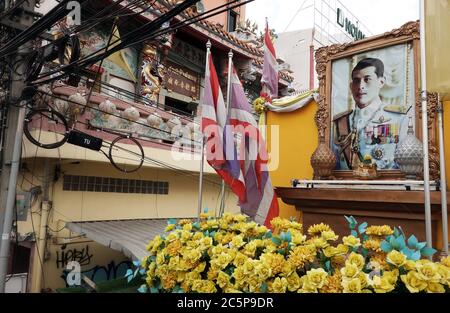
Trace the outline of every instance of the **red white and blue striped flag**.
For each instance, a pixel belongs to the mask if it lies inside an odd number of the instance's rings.
[[[273,99],[278,97],[278,81],[279,77],[278,72],[278,63],[277,63],[275,50],[269,33],[268,23],[266,20],[266,26],[264,40],[264,56],[263,71],[261,81],[264,90],[265,88],[265,92],[269,94],[269,97]]]
[[[206,159],[224,181],[238,197],[240,201],[246,201],[246,196],[243,173],[241,169],[242,162],[238,161],[234,137],[231,128],[227,124],[227,114],[221,89],[220,88],[218,77],[213,62],[212,54],[209,54],[209,59],[206,66],[204,94],[202,109],[201,129],[206,138]]]
[[[265,143],[259,131],[257,123],[252,114],[251,108],[235,69],[233,65],[231,84],[231,104],[230,123],[234,128],[240,138],[239,160],[241,160],[241,168],[244,174],[245,189],[246,197],[245,201],[240,201],[241,211],[251,217],[257,222],[270,228],[270,221],[279,215],[279,209],[276,195],[272,186],[267,165],[268,157]]]

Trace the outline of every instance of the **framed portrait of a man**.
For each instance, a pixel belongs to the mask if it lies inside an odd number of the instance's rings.
[[[396,145],[407,136],[409,117],[414,125],[415,110],[414,77],[415,71],[412,44],[406,43],[360,53],[332,61],[331,112],[331,126],[330,145],[338,160],[336,170],[352,170],[360,160],[371,159],[376,163],[378,169],[397,169],[398,167],[394,160],[394,156]]]
[[[413,128],[416,136],[420,141],[422,136],[420,110],[421,103],[418,92],[420,87],[419,66],[420,61],[419,22],[410,22],[388,33],[354,42],[319,48],[316,52],[316,66],[319,82],[319,107],[315,117],[320,139],[326,143],[336,158],[336,163],[331,176],[335,178],[352,179],[354,170],[362,163],[368,160],[374,164],[380,173],[379,179],[395,179],[403,177],[395,158],[396,146],[406,138],[409,125]],[[434,114],[436,102],[432,99],[428,102],[429,122],[430,168],[433,176],[438,163]]]

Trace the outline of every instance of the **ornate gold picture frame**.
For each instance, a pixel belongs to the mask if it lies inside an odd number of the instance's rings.
[[[369,135],[374,133],[378,143],[383,139],[383,144],[391,150],[399,140],[398,130],[394,126],[399,124],[388,124],[390,119],[406,118],[410,116],[415,125],[415,133],[417,138],[422,139],[421,120],[421,105],[419,89],[420,85],[420,65],[419,22],[409,22],[398,29],[376,36],[359,41],[342,44],[337,44],[320,48],[315,53],[317,71],[319,83],[319,96],[318,108],[315,119],[319,135],[319,142],[325,142],[333,153],[338,154],[337,159],[336,168],[328,178],[345,179],[355,179],[351,166],[346,167],[345,164],[351,164],[345,157],[343,144],[338,153],[336,152],[336,134],[341,126],[344,130],[349,124],[350,114],[354,115],[352,108],[356,108],[355,103],[358,97],[352,89],[351,81],[354,77],[353,72],[361,60],[373,59],[373,55],[380,55],[385,56],[379,60],[385,61],[390,71],[388,75],[392,86],[392,81],[397,80],[399,88],[404,88],[404,92],[393,101],[395,104],[383,105],[385,114],[370,115],[365,119],[372,119],[372,124],[378,118],[383,127],[374,129],[362,123],[362,129],[367,129],[366,136],[363,140],[371,140]],[[430,176],[433,180],[439,178],[439,156],[436,141],[436,121],[437,95],[428,94],[428,113]],[[403,179],[404,175],[392,165],[392,151],[390,151],[390,159],[384,160],[386,164],[385,168],[380,167],[377,179]],[[394,52],[400,55],[404,55],[405,60],[404,65],[399,67],[407,74],[397,73],[395,68],[389,66],[390,58],[394,56]],[[336,109],[337,103],[336,99],[340,99],[339,105],[347,106],[348,110]],[[334,78],[338,72],[339,67],[343,73],[342,77]],[[337,91],[338,83],[347,88]],[[336,122],[339,118],[347,121],[340,124]],[[368,147],[372,150],[374,143],[369,142]],[[315,173],[316,178],[325,178]],[[340,162],[345,159],[346,162],[341,166]],[[362,105],[358,101],[358,108]],[[402,126],[404,133],[406,126]],[[385,92],[387,87],[383,85]],[[384,133],[380,134],[380,128]],[[392,125],[391,130],[388,125]]]

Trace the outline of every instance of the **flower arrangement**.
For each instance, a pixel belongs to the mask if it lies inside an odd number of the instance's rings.
[[[278,218],[272,219],[273,232],[265,227],[248,221],[246,216],[226,214],[221,218],[215,218],[202,214],[200,221],[183,220],[177,221],[171,220],[166,229],[167,235],[155,237],[147,246],[150,255],[142,260],[140,267],[134,273],[130,270],[127,274],[130,281],[139,273],[143,274],[146,283],[140,287],[139,292],[191,292],[202,293],[225,292],[263,292],[334,293],[441,292],[450,292],[450,256],[437,263],[420,258],[432,255],[436,250],[427,247],[413,236],[406,240],[403,233],[386,225],[368,227],[367,223],[358,224],[353,217],[346,217],[349,223],[351,234],[340,239],[329,226],[323,223],[311,226],[304,235],[301,224],[292,220]]]

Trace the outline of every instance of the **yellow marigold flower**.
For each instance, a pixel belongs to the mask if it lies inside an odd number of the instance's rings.
[[[254,257],[257,249],[258,248],[258,244],[254,241],[250,241],[252,242],[247,243],[244,247],[242,251],[242,253],[249,257]]]
[[[174,229],[175,229],[176,225],[174,224],[170,224],[166,226],[165,231],[166,232],[168,232]]]
[[[269,288],[269,291],[275,293],[285,293],[288,285],[287,279],[283,277],[276,277],[271,286],[271,288]]]
[[[445,293],[445,288],[440,283],[436,283],[430,282],[425,289],[426,292],[429,293]]]
[[[394,232],[391,227],[387,225],[382,225],[384,226],[370,226],[366,228],[366,233],[367,235],[380,236],[387,236],[393,234]]]
[[[264,253],[272,253],[276,251],[277,249],[277,245],[276,245],[270,240],[266,240],[265,243],[266,243],[265,246]]]
[[[361,246],[360,239],[355,237],[351,235],[349,236],[344,236],[342,240],[344,244],[348,246],[353,248]]]
[[[291,275],[295,270],[294,266],[289,262],[284,262],[284,263],[281,275],[285,277],[287,277]]]
[[[186,230],[182,230],[180,234],[180,240],[183,242],[187,242],[193,235],[190,231]]]
[[[217,244],[217,245],[211,248],[211,252],[210,254],[211,256],[218,255],[227,251],[227,248],[221,244]]]
[[[197,232],[192,236],[192,240],[194,241],[198,241],[201,240],[204,236],[202,232]]]
[[[403,266],[407,271],[415,270],[416,266],[416,265],[415,261],[410,260],[406,260]]]
[[[283,255],[272,253],[267,253],[262,255],[261,255],[260,259],[265,262],[267,262],[267,263],[272,270],[273,275],[277,275],[277,274],[282,272],[285,261],[286,262]]]
[[[343,255],[337,255],[331,258],[331,264],[334,269],[339,269],[344,266],[345,262],[345,256]]]
[[[146,273],[148,277],[153,277],[151,278],[155,277],[156,264],[155,262],[151,262]]]
[[[177,274],[177,283],[182,283],[185,279],[187,272],[183,271],[178,271]]]
[[[237,235],[239,236],[235,236],[232,240],[231,243],[232,247],[239,248],[246,244],[245,243],[242,235]]]
[[[405,255],[401,252],[394,250],[392,250],[392,251],[388,253],[386,258],[387,262],[397,267],[399,267],[405,264],[406,260],[406,255]]]
[[[182,219],[178,221],[178,225],[183,226],[186,224],[189,224],[193,221],[189,219]]]
[[[388,281],[390,280],[385,277],[375,276],[373,278],[373,288],[376,294],[377,293],[387,293],[393,291],[395,288],[395,286]]]
[[[327,281],[324,285],[319,291],[319,292],[324,293],[341,293],[343,289],[342,284],[342,277],[339,272],[334,272],[336,273],[331,276],[327,276]]]
[[[335,241],[340,237],[334,233],[335,232],[331,230],[329,231],[323,231],[321,234],[321,236],[324,240],[329,241]]]
[[[346,279],[342,281],[343,291],[343,293],[360,293],[362,292],[362,288],[360,279],[358,278],[355,278],[351,279]]]
[[[161,278],[160,276],[162,286],[165,290],[169,290],[174,288],[177,283],[177,276],[176,272],[171,272],[166,275],[161,275]]]
[[[369,262],[378,264],[380,269],[388,269],[389,267],[389,266],[386,260],[386,253],[382,252],[378,253],[375,253],[371,258]]]
[[[229,244],[232,240],[234,236],[234,234],[230,233],[228,233],[224,235],[222,239],[221,243],[225,245],[225,244]]]
[[[205,237],[200,240],[200,245],[202,248],[203,249],[207,249],[212,246],[213,242],[213,239],[210,237]]]
[[[230,254],[224,253],[220,253],[222,254],[215,256],[217,257],[210,261],[212,266],[217,266],[217,268],[222,270],[223,269],[232,261],[232,257]]]
[[[240,214],[235,215],[233,216],[233,220],[236,222],[245,222],[247,220],[247,216]]]
[[[445,266],[450,268],[450,256],[445,257],[441,258],[441,259],[440,263]]]
[[[343,267],[340,271],[343,277],[344,278],[348,279],[352,279],[357,277],[360,271],[358,267],[354,264],[347,263],[344,268]]]
[[[357,266],[359,270],[362,270],[365,264],[365,260],[363,256],[354,252],[352,252],[348,257],[346,261],[346,264],[353,264]]]
[[[401,279],[404,283],[407,289],[412,293],[417,293],[423,290],[427,287],[428,284],[419,277],[418,273],[414,271],[410,271],[405,275],[401,275]]]
[[[230,283],[230,277],[229,275],[222,271],[220,271],[217,277],[217,284],[221,289],[225,289]]]
[[[323,223],[319,223],[321,224],[315,224],[309,227],[308,230],[308,234],[312,236],[317,236],[321,235],[322,232],[331,230],[330,226]]]
[[[441,277],[438,271],[438,265],[434,263],[427,260],[420,260],[416,262],[416,268],[418,275],[420,279],[429,283],[438,283],[441,279]]]
[[[160,253],[159,251],[156,257],[156,263],[158,266],[163,264],[165,261],[165,255],[164,251],[160,251]]]
[[[171,242],[178,239],[179,238],[177,233],[172,232],[172,233],[169,234],[166,239],[166,243]]]
[[[368,239],[370,240],[366,240],[363,244],[363,247],[369,250],[375,251],[378,252],[382,251],[380,247],[381,243],[381,241],[376,239]]]
[[[192,289],[192,290],[197,292],[200,293],[213,293],[217,292],[214,282],[207,280],[196,280],[193,282]]]
[[[291,250],[288,259],[290,263],[294,265],[294,267],[299,268],[303,268],[306,263],[310,263],[314,261],[317,252],[315,246],[313,245],[308,245],[306,246],[298,246]]]
[[[343,244],[338,244],[337,248],[336,246],[337,252],[340,255],[344,255],[348,253],[349,247],[347,245]]]
[[[373,284],[372,280],[369,277],[369,275],[363,272],[360,272],[358,275],[358,279],[360,280],[361,284],[361,286],[363,289]]]
[[[308,281],[313,287],[317,289],[322,288],[327,281],[327,277],[328,275],[323,268],[316,268],[318,269],[313,269],[309,271],[307,271],[307,277]]]
[[[235,267],[243,266],[243,265],[248,258],[248,257],[240,252],[238,252],[235,257],[233,261],[233,265],[237,266]]]
[[[172,257],[178,255],[182,247],[182,244],[180,240],[175,240],[167,245],[166,250],[167,254]]]
[[[205,270],[206,266],[206,262],[202,262],[193,269],[194,272],[202,273]]]
[[[162,240],[161,236],[157,235],[158,236],[155,236],[153,240],[147,245],[147,251],[151,252],[153,256],[156,251],[157,251],[161,244],[163,244],[164,241]]]
[[[251,275],[251,276],[247,278],[247,282],[248,288],[248,292],[255,293],[260,292],[261,281],[260,280],[257,275]]]
[[[179,267],[180,260],[179,256],[174,256],[176,257],[171,257],[169,260],[169,261],[168,265],[171,270],[178,270],[178,265]]]
[[[232,287],[229,287],[225,289],[224,292],[227,293],[241,293],[243,292],[238,289],[236,289]]]
[[[269,265],[264,262],[258,262],[258,263],[255,267],[255,271],[259,278],[263,281],[267,279],[272,276],[272,271]]]

